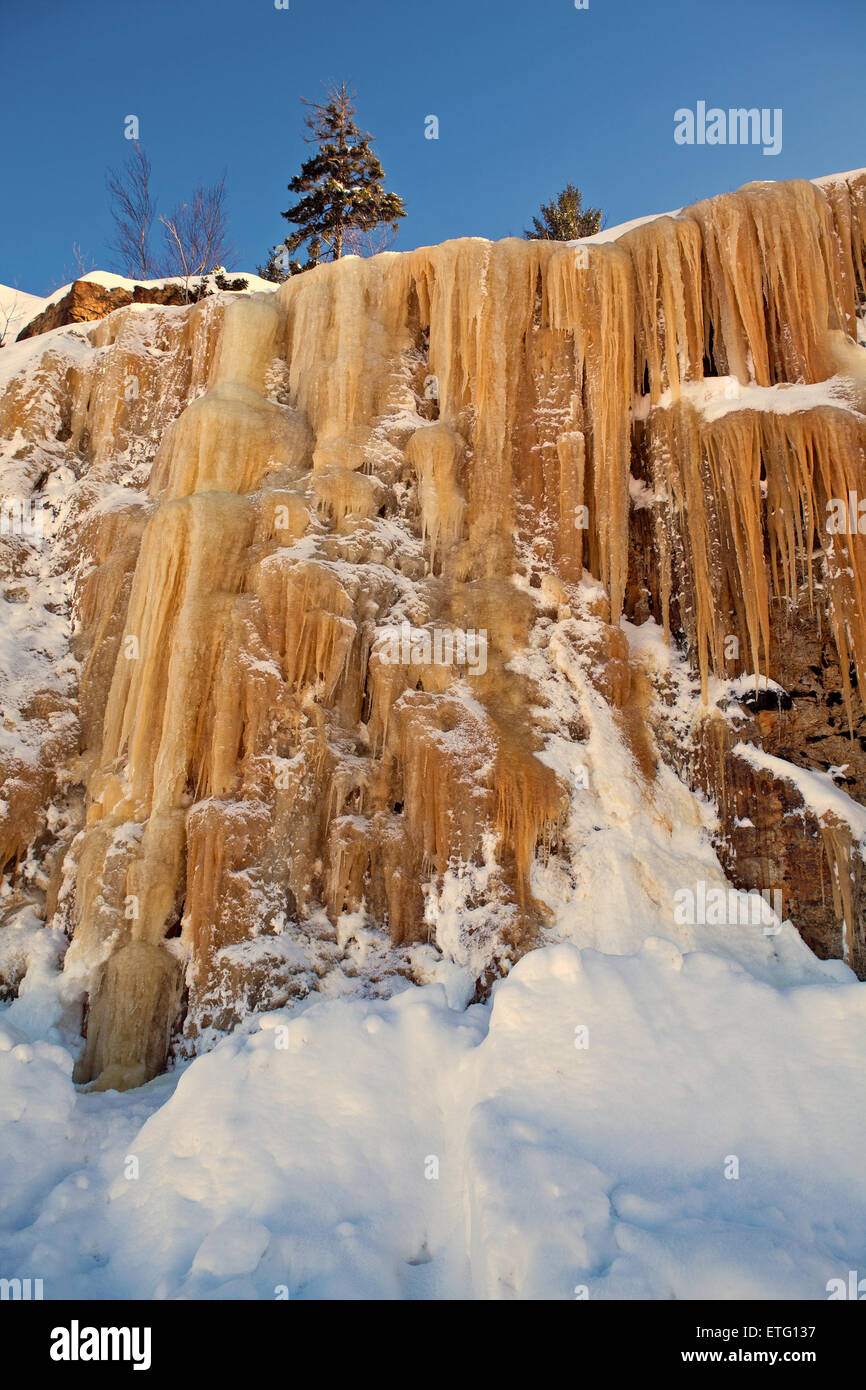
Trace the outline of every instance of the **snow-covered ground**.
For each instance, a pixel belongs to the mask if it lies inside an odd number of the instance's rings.
[[[495,990],[491,1004],[452,1010],[443,984],[411,987],[386,1001],[338,1000],[261,1016],[257,1032],[228,1038],[183,1069],[128,1094],[77,1094],[70,1081],[71,1054],[57,1043],[28,1037],[28,993],[0,1013],[1,1172],[0,1266],[7,1277],[43,1277],[46,1297],[393,1298],[825,1298],[827,1282],[863,1265],[866,1248],[866,1075],[866,988],[838,964],[789,963],[771,984],[710,950],[681,953],[667,932],[625,956],[560,943],[528,954]]]

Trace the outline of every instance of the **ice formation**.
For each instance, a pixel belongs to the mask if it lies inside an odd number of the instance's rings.
[[[70,997],[87,997],[78,1081],[129,1088],[159,1072],[172,1045],[195,1050],[199,1036],[292,989],[307,944],[362,914],[400,946],[437,937],[434,904],[449,873],[483,872],[484,916],[477,929],[492,973],[536,942],[549,913],[534,882],[548,858],[569,860],[569,810],[582,795],[550,755],[551,738],[582,742],[583,679],[610,709],[630,758],[632,810],[674,830],[657,789],[659,753],[648,713],[653,696],[620,622],[642,604],[691,656],[707,703],[712,681],[771,677],[778,606],[807,600],[835,643],[848,719],[866,676],[866,560],[862,535],[825,533],[830,500],[866,491],[866,350],[856,344],[866,285],[866,174],[823,183],[754,184],[594,245],[469,239],[315,268],[270,294],[208,301],[189,310],[122,309],[76,339],[82,351],[70,366],[51,342],[0,398],[3,431],[19,441],[24,477],[37,444],[84,474],[64,523],[80,554],[73,601],[79,688],[56,691],[36,754],[5,752],[2,862],[14,873],[45,834],[47,807],[67,798],[45,875],[46,915],[73,937],[64,966]],[[393,657],[386,634],[405,620],[417,631],[485,634],[485,670],[434,660],[432,641]],[[851,942],[859,930],[849,888],[852,833],[832,818],[822,825],[835,907]],[[552,693],[560,681],[575,692],[571,717]],[[700,392],[724,381],[708,409]],[[55,716],[74,713],[74,737]],[[45,432],[46,391],[55,427]]]

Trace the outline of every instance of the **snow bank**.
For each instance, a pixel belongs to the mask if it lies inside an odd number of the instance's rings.
[[[45,1278],[46,1297],[341,1298],[825,1298],[827,1281],[858,1266],[866,1239],[866,1076],[862,1068],[866,991],[838,962],[796,988],[775,988],[710,952],[682,953],[671,940],[651,937],[637,954],[616,957],[564,944],[531,952],[494,991],[492,1004],[454,1012],[441,985],[412,988],[387,1001],[329,1001],[264,1016],[255,1035],[230,1037],[181,1072],[124,1095],[75,1095],[64,1050],[46,1043],[28,1044],[0,1013],[4,1193],[0,1261],[5,1274]]]

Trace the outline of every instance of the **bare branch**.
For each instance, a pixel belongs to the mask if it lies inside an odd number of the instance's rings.
[[[18,316],[19,294],[16,284],[14,297],[4,305],[0,305],[0,349],[4,346],[8,337],[11,324]]]
[[[165,229],[165,236],[170,255],[174,256],[180,267],[179,273],[184,279],[186,301],[189,302],[189,279],[196,271],[187,258],[187,252],[181,228],[178,219],[183,216],[186,205],[182,205],[173,218],[159,218]],[[172,273],[176,273],[173,268]]]
[[[79,279],[83,277],[92,270],[96,269],[96,262],[92,255],[83,251],[79,243],[73,242],[72,250],[73,260],[75,267],[75,279]]]
[[[368,231],[363,231],[357,228],[347,228],[344,234],[344,246],[350,254],[355,254],[367,259],[390,249],[396,240],[397,230],[396,226],[391,224],[381,224]]]
[[[109,248],[120,257],[125,274],[142,279],[154,278],[158,271],[153,261],[150,249],[150,233],[155,215],[155,203],[151,193],[151,164],[139,143],[135,142],[126,166],[120,170],[109,170],[106,179],[110,210],[115,226],[115,234]]]
[[[235,247],[227,242],[227,225],[228,217],[225,173],[218,182],[209,186],[199,185],[195,190],[190,201],[175,208],[170,217],[158,219],[163,223],[170,265],[169,272],[183,276],[188,283],[189,276],[204,275],[231,261],[236,255]]]

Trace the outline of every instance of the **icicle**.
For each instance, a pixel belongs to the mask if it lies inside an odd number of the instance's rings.
[[[702,297],[702,240],[700,226],[685,215],[680,218],[660,217],[624,235],[620,243],[629,253],[633,262],[636,304],[635,343],[635,389],[643,394],[644,368],[648,374],[651,400],[655,405],[666,390],[677,400],[681,382],[701,378],[703,371],[704,328]]]
[[[154,462],[147,499],[86,529],[94,567],[79,589],[89,799],[70,961],[90,969],[92,1034],[84,1070],[89,1076],[149,1074],[161,1049],[176,982],[162,941],[188,892],[182,943],[201,994],[219,942],[256,927],[258,911],[242,868],[253,861],[273,892],[291,891],[301,913],[324,901],[332,915],[361,904],[401,942],[425,931],[420,883],[456,859],[475,865],[498,836],[501,889],[532,912],[528,884],[534,855],[554,835],[565,793],[540,758],[531,717],[539,693],[517,667],[540,603],[564,609],[586,568],[606,591],[598,609],[610,623],[595,675],[630,743],[650,797],[655,755],[644,734],[646,690],[632,683],[619,626],[629,569],[629,487],[633,448],[655,491],[655,568],[666,636],[674,610],[694,652],[706,696],[710,673],[732,675],[727,638],[737,636],[743,668],[768,674],[772,603],[807,591],[834,638],[851,718],[850,663],[866,689],[866,565],[861,534],[829,534],[827,507],[861,488],[866,466],[863,418],[850,405],[866,388],[861,349],[845,337],[865,290],[866,182],[862,176],[825,184],[759,184],[648,223],[604,245],[468,240],[319,267],[276,291],[165,318],[163,350],[174,376],[158,407],[117,403],[124,372],[137,363],[147,384],[154,368],[120,315],[93,330],[102,363],[64,377],[62,410],[77,447],[90,436],[101,467],[133,436],[171,418]],[[849,399],[804,410],[698,412],[690,385],[719,372],[770,388],[841,373]],[[417,630],[485,633],[483,670],[385,650],[386,634],[410,612]],[[16,385],[2,401],[3,425],[34,437],[33,404]],[[265,392],[279,378],[279,406]]]
[[[448,553],[462,536],[466,506],[459,482],[463,442],[458,434],[443,423],[435,423],[415,432],[409,441],[405,454],[417,471],[424,540],[429,541],[431,570],[435,570],[437,557]]]
[[[854,935],[858,928],[853,902],[852,870],[851,855],[852,845],[850,828],[845,824],[827,816],[821,823],[822,838],[830,874],[834,907],[841,931],[842,943],[842,958],[850,967],[853,957]]]

